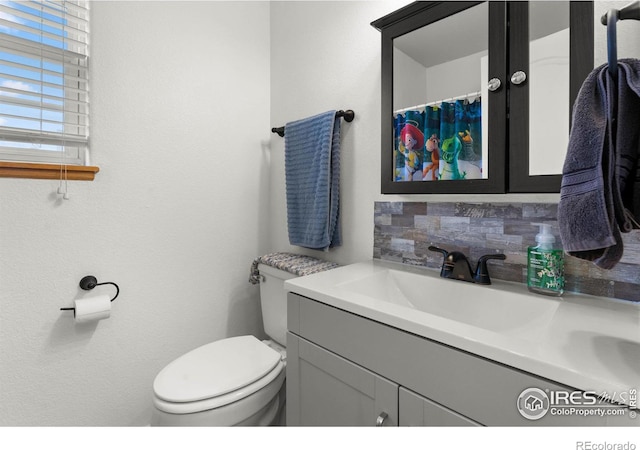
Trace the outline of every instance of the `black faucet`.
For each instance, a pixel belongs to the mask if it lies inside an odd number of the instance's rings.
[[[493,259],[506,260],[505,254],[489,254],[481,256],[478,260],[474,276],[471,266],[467,257],[464,253],[456,251],[449,252],[446,250],[433,246],[429,246],[428,250],[439,252],[443,254],[444,258],[440,274],[441,277],[471,282],[479,284],[489,285],[491,282],[488,271],[487,260]]]

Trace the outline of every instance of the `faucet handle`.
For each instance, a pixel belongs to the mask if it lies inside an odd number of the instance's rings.
[[[430,246],[429,245],[428,250],[442,253],[444,258],[443,262],[441,267],[440,276],[447,279],[448,275],[452,272],[452,267],[446,264],[449,253],[447,250],[434,246]]]
[[[447,257],[449,252],[447,250],[434,246],[430,246],[429,245],[428,250],[442,253],[445,258]]]
[[[488,285],[492,283],[491,282],[489,275],[487,264],[487,260],[493,259],[504,260],[506,259],[506,255],[502,254],[488,254],[480,257],[478,261],[474,278],[476,283]]]

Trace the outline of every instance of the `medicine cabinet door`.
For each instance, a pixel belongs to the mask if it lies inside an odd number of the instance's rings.
[[[504,193],[506,188],[506,110],[507,88],[505,83],[506,69],[506,2],[416,2],[372,23],[382,34],[382,148],[381,193]]]
[[[531,1],[527,2],[510,2],[509,9],[510,24],[509,29],[510,54],[509,59],[509,157],[509,192],[559,192],[563,165],[568,144],[572,107],[583,81],[593,68],[593,3],[576,1]]]

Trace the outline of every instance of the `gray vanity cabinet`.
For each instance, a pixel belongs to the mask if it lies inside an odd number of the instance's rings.
[[[289,332],[287,338],[288,368],[288,388],[287,424],[309,426],[479,426],[481,425],[395,383]]]
[[[587,417],[548,414],[538,420],[525,419],[519,412],[517,405],[522,393],[533,387],[543,391],[575,391],[570,387],[496,362],[293,293],[289,293],[287,311],[287,426],[356,426],[360,425],[405,426],[600,426],[612,425],[637,426],[640,420],[629,420],[629,415],[618,417]]]
[[[398,385],[367,370],[290,333],[287,334],[287,347],[288,361],[287,374],[289,378],[287,382],[287,425],[320,426],[398,426]]]

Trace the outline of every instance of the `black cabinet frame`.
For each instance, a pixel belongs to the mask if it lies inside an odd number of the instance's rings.
[[[529,171],[528,137],[529,127],[529,88],[526,82],[514,88],[509,81],[510,74],[517,70],[529,71],[528,4],[524,2],[489,1],[489,78],[498,77],[503,85],[497,90],[489,93],[488,119],[490,126],[488,140],[488,179],[452,180],[429,182],[394,182],[393,142],[393,40],[407,33],[480,4],[482,1],[461,2],[457,1],[433,2],[420,1],[408,5],[371,23],[382,35],[381,54],[382,58],[381,179],[381,190],[383,194],[477,193],[538,192],[559,192],[561,175],[530,176]],[[593,1],[570,1],[570,104],[572,105],[583,81],[593,68]]]

